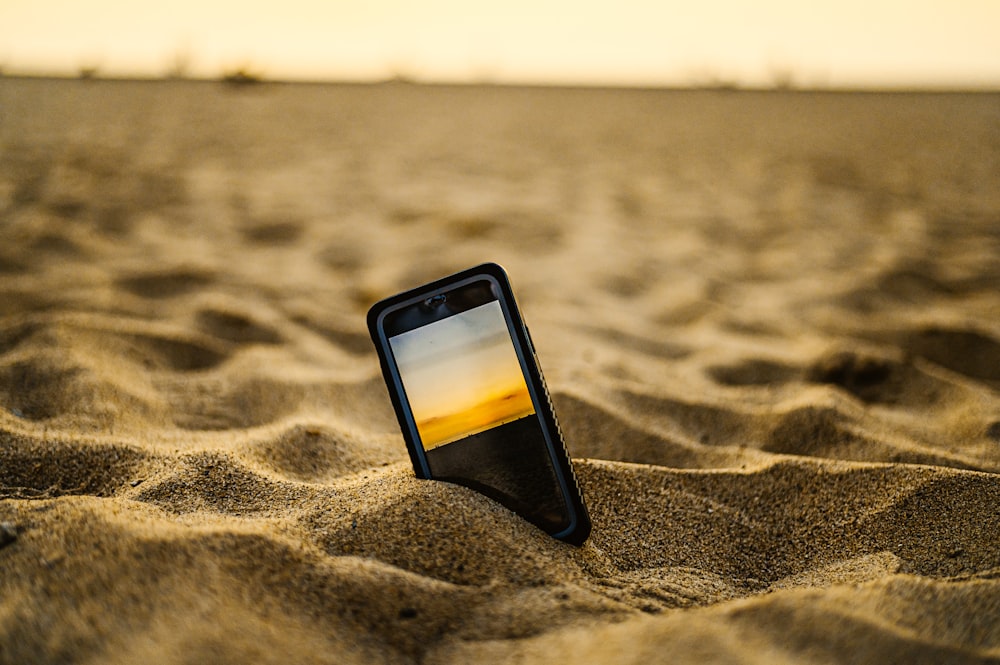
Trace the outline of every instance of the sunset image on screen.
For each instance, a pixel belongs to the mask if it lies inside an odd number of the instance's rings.
[[[430,449],[533,414],[534,408],[498,301],[494,301],[394,337],[389,340],[424,449]]]

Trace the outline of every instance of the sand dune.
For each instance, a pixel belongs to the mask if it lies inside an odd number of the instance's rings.
[[[1000,642],[1000,117],[996,95],[833,95],[370,86],[260,86],[242,91],[192,82],[0,80],[0,533],[0,663],[255,662],[568,662],[998,662]],[[460,486],[414,479],[363,321],[374,299],[486,259],[505,263],[520,298],[595,525],[581,549],[559,543],[497,504]]]

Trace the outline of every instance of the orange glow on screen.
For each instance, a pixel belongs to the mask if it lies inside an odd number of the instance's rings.
[[[459,412],[436,416],[416,422],[424,448],[428,449],[454,441],[533,414],[535,411],[528,391],[522,379],[521,384],[504,393],[486,396],[480,403]]]
[[[535,413],[499,302],[493,301],[393,337],[389,340],[408,401],[424,447],[429,449]]]

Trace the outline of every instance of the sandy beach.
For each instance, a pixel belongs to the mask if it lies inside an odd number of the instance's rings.
[[[411,85],[315,85],[51,80],[0,78],[0,663],[890,663],[1000,663],[1000,95],[621,90]],[[364,323],[366,309],[379,298],[486,260],[505,265],[532,335],[593,522],[592,538],[581,548],[560,543],[494,502],[460,486],[415,479]]]

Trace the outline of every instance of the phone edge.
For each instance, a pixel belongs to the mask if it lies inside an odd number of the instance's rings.
[[[472,276],[484,274],[494,278],[509,305],[507,309],[512,323],[511,337],[521,355],[526,359],[527,379],[532,382],[532,387],[539,396],[540,415],[549,434],[550,454],[564,491],[564,497],[571,512],[569,526],[563,530],[549,535],[564,542],[578,546],[582,545],[590,535],[592,525],[579,481],[576,475],[533,343],[527,330],[508,275],[502,266],[493,262],[486,262],[417,286],[376,302],[369,308],[366,319],[370,335],[379,358],[383,378],[416,475],[423,479],[431,478],[426,460],[419,453],[417,443],[413,438],[402,401],[402,385],[398,385],[396,390],[389,390],[388,377],[393,377],[394,383],[398,383],[397,372],[393,371],[388,354],[388,346],[381,329],[382,315],[394,305],[426,292],[433,291]]]

